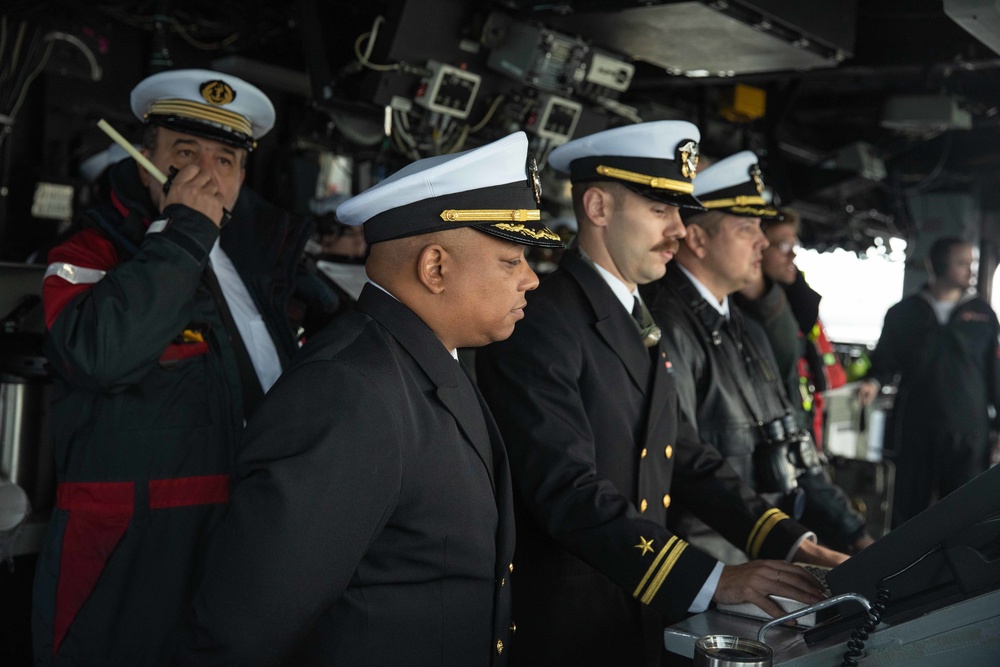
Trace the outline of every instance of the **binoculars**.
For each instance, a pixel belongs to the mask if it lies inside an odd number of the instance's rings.
[[[760,426],[763,438],[756,447],[753,455],[756,483],[758,492],[788,494],[795,490],[799,476],[804,473],[818,474],[822,469],[823,465],[811,434],[797,426],[794,415],[790,414]]]

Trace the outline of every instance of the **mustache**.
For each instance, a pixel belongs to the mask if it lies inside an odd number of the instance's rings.
[[[652,250],[655,252],[668,252],[676,254],[680,246],[680,241],[677,239],[668,239],[655,246]]]

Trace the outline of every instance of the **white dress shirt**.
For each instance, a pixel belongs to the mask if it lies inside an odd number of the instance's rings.
[[[250,294],[229,257],[221,248],[217,239],[210,253],[210,260],[223,294],[251,360],[256,374],[265,393],[269,390],[281,373],[281,364],[276,348],[265,323]]]

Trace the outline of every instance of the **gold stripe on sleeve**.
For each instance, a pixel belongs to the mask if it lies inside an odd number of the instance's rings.
[[[679,539],[677,544],[669,556],[663,564],[653,581],[647,589],[640,602],[648,605],[658,592],[663,583],[680,557],[683,551],[687,548],[688,544]]]
[[[662,548],[655,558],[653,562],[639,583],[633,594],[633,597],[638,598],[642,589],[650,578],[665,555],[669,552],[673,545],[678,539],[675,535],[668,540],[666,545]]]
[[[751,559],[756,559],[768,535],[775,525],[781,521],[790,517],[777,508],[771,508],[762,515],[758,520],[750,534],[747,544],[747,553]]]

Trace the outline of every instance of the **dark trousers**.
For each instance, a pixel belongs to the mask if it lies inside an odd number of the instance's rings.
[[[987,429],[963,432],[946,425],[904,424],[895,450],[889,455],[896,467],[892,514],[892,528],[897,527],[926,509],[935,501],[945,496],[989,468],[989,448]]]
[[[513,618],[517,628],[510,657],[510,667],[577,667],[585,664],[600,667],[663,667],[682,663],[672,662],[664,648],[663,635],[664,623],[656,612],[634,600],[604,576],[595,572],[557,576],[537,576],[521,573],[513,592]]]

